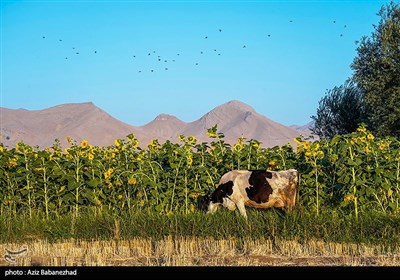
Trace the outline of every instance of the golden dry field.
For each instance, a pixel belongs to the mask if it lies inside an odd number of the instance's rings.
[[[177,238],[167,237],[158,241],[142,238],[136,238],[129,240],[92,241],[70,240],[62,242],[50,243],[42,240],[29,242],[21,244],[12,243],[6,244],[0,244],[0,252],[5,253],[0,262],[0,266],[400,266],[400,251],[397,247],[389,256],[381,246],[370,246],[355,244],[343,244],[313,240],[303,243],[298,241],[274,240],[267,239],[254,241],[222,240],[217,240],[209,238]],[[11,263],[4,258],[8,251],[18,251],[22,248],[28,248],[25,255],[15,256],[15,263]]]

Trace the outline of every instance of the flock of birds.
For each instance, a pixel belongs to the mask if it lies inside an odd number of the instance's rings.
[[[167,63],[175,63],[177,59],[181,56],[181,53],[177,52],[174,57],[166,58],[160,55],[156,54],[158,53],[154,50],[147,52],[147,57],[151,57],[156,59],[155,61],[163,65],[159,68],[153,67],[147,70],[141,69],[136,70],[138,73],[142,73],[148,71],[152,73],[158,70],[168,71],[170,69]],[[79,50],[75,47],[71,47],[72,51],[72,55],[78,56],[80,54]],[[211,48],[212,52],[218,56],[222,54],[220,50],[216,48]],[[206,50],[200,50],[199,53],[201,57],[206,54]],[[95,49],[92,49],[91,52],[96,55],[99,52]],[[194,66],[199,66],[200,62],[198,61],[193,62]],[[240,47],[243,49],[247,49],[247,44],[244,44]],[[209,39],[209,35],[203,37],[204,41]],[[218,33],[222,33],[223,31],[221,28],[217,29]],[[131,58],[136,59],[138,55],[133,54]],[[65,56],[64,59],[67,60],[71,58],[71,56]],[[267,34],[266,37],[271,38],[272,34]],[[340,33],[339,37],[343,37],[345,35],[342,33]],[[59,43],[63,42],[63,39],[58,39]],[[46,36],[42,36],[42,39],[47,39]],[[289,20],[290,23],[293,23],[293,20]],[[344,25],[343,28],[347,28],[347,25]],[[335,20],[331,23],[336,24]]]

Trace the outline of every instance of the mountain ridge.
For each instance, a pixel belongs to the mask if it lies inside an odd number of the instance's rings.
[[[118,138],[124,138],[132,132],[139,140],[141,147],[145,147],[151,140],[158,139],[160,143],[168,140],[172,142],[179,142],[178,137],[181,133],[186,136],[193,135],[200,141],[209,142],[213,140],[206,135],[207,129],[217,125],[218,131],[224,133],[226,142],[233,145],[239,137],[244,137],[249,140],[256,139],[260,141],[265,148],[289,143],[294,144],[293,138],[302,135],[306,137],[310,135],[309,131],[300,129],[308,125],[296,126],[292,128],[276,122],[257,112],[249,105],[237,100],[231,100],[214,108],[193,122],[185,122],[173,115],[163,113],[158,115],[150,122],[141,126],[134,126],[118,120],[91,102],[62,104],[39,110],[11,109],[0,107],[1,112],[0,127],[0,140],[5,146],[12,147],[18,142],[22,141],[27,144],[44,148],[54,145],[56,139],[60,140],[61,146],[68,147],[67,136],[78,142],[85,139],[94,146],[105,146],[112,145],[114,140]]]

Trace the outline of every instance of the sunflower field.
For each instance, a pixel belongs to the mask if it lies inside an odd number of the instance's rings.
[[[225,172],[235,169],[259,169],[280,170],[294,168],[301,172],[298,208],[318,215],[327,209],[357,218],[364,211],[373,211],[386,214],[398,214],[400,207],[400,140],[393,137],[377,138],[363,126],[359,127],[355,133],[344,135],[338,135],[330,140],[311,141],[301,138],[296,138],[296,148],[289,144],[270,148],[263,148],[261,143],[254,139],[238,138],[236,144],[230,145],[224,141],[224,136],[215,126],[206,131],[212,142],[198,143],[195,137],[179,135],[179,143],[153,141],[143,148],[134,134],[127,135],[125,139],[116,139],[113,145],[105,147],[93,146],[85,140],[78,143],[72,139],[68,139],[69,147],[63,149],[57,139],[52,147],[41,149],[27,145],[21,142],[11,149],[0,145],[0,215],[4,214],[16,216],[20,213],[26,213],[30,216],[38,212],[44,213],[44,217],[59,216],[71,212],[78,216],[85,209],[93,209],[96,214],[106,210],[118,211],[131,210],[139,211],[146,210],[163,215],[195,213],[199,211],[200,198],[217,186],[219,179]]]

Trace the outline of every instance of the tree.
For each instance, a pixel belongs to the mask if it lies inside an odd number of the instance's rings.
[[[367,117],[365,109],[362,90],[358,87],[356,83],[349,78],[344,84],[327,91],[325,96],[319,101],[319,105],[316,116],[311,117],[315,122],[314,127],[310,130],[321,138],[329,139],[338,134],[346,134],[355,131],[361,123],[367,123]]]
[[[350,67],[354,70],[353,78],[361,88],[365,94],[365,102],[371,124],[369,129],[380,135],[389,135],[400,136],[400,5],[390,1],[390,3],[382,7],[378,14],[381,18],[378,26],[374,26],[374,31],[370,38],[365,36],[361,40],[357,50],[358,54]]]

